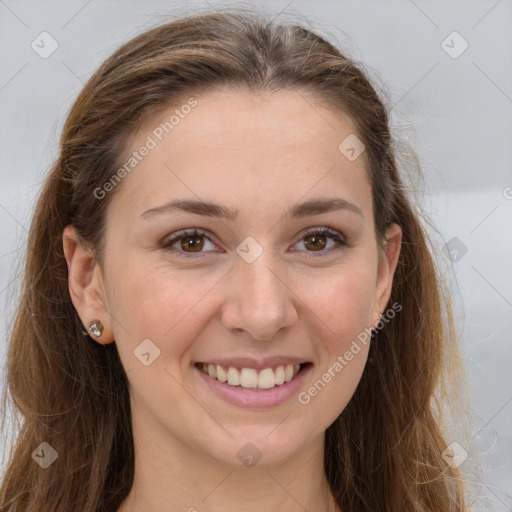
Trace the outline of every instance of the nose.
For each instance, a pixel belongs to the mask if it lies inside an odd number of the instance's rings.
[[[251,264],[241,259],[235,263],[228,286],[227,297],[222,308],[221,320],[225,328],[234,331],[243,331],[249,334],[252,339],[263,341],[270,341],[276,339],[280,331],[295,324],[298,318],[296,303],[297,299],[287,282],[284,270],[271,262],[271,257],[266,256],[272,251],[266,251]]]

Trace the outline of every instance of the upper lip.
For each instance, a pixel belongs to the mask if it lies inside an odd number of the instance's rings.
[[[282,356],[272,356],[274,357],[258,358],[242,357],[220,358],[196,361],[196,364],[201,363],[221,366],[227,368],[231,367],[238,368],[252,368],[257,370],[261,370],[267,368],[274,368],[283,365],[308,363],[308,361],[302,358]]]

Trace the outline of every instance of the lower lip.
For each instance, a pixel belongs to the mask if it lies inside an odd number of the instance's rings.
[[[240,386],[235,387],[226,383],[222,383],[216,379],[212,378],[195,365],[194,369],[209,387],[213,391],[221,398],[226,401],[239,407],[252,408],[265,408],[277,406],[297,394],[298,390],[311,369],[312,365],[307,363],[292,380],[283,384],[267,390],[254,388],[244,388]]]

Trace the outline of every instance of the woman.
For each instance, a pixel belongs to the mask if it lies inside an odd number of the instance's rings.
[[[13,326],[7,362],[8,389],[23,419],[1,489],[0,511],[86,511],[177,510],[463,511],[466,505],[456,450],[448,447],[439,403],[457,383],[453,370],[458,362],[449,305],[429,248],[427,237],[398,170],[386,109],[360,67],[319,36],[300,26],[281,26],[257,14],[243,11],[191,15],[145,32],[118,49],[89,80],[72,107],[62,132],[60,153],[42,189],[31,228],[22,297]]]

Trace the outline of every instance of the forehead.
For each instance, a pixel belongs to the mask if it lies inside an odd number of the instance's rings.
[[[356,132],[351,118],[324,106],[311,95],[293,90],[283,90],[269,94],[219,90],[193,96],[148,119],[137,133],[132,136],[126,154],[126,161],[143,147],[150,147],[122,181],[120,188],[130,195],[131,209],[136,212],[145,206],[183,196],[207,199],[214,197],[228,205],[238,204],[241,198],[244,202],[289,197],[292,203],[311,192],[317,195],[332,195],[334,187],[363,207],[368,201],[369,186],[364,155],[351,162],[339,149],[340,143]]]

